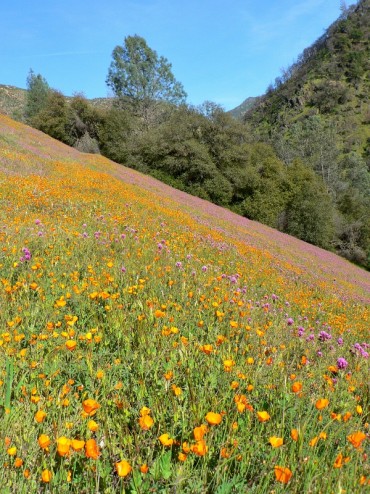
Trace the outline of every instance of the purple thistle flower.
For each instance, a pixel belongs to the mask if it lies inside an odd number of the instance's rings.
[[[331,339],[332,337],[333,336],[325,331],[321,331],[319,334],[319,340],[322,341],[326,341]]]
[[[341,357],[337,359],[337,365],[339,369],[344,369],[348,366],[348,362],[344,359],[346,358]]]

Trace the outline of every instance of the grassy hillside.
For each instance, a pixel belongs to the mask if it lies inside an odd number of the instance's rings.
[[[7,117],[0,115],[0,214],[1,220],[0,357],[0,461],[4,465],[1,478],[2,492],[206,493],[273,492],[364,492],[370,480],[367,457],[369,420],[368,353],[370,274],[334,255],[177,190],[97,155],[85,155]]]
[[[338,135],[342,151],[346,153],[355,151],[369,155],[370,130],[370,115],[369,111],[370,91],[370,0],[360,0],[356,4],[344,11],[338,20],[333,23],[319,39],[299,56],[295,64],[285,70],[281,77],[277,78],[274,85],[246,115],[246,119],[254,125],[259,126],[261,131],[271,133],[278,131],[285,131],[298,122],[317,115],[321,116],[324,122],[335,130]]]
[[[8,116],[19,121],[24,121],[24,116],[26,104],[26,98],[27,90],[7,85],[0,84],[0,113]],[[107,109],[111,107],[112,102],[112,98],[95,98],[88,100],[93,107],[101,109]],[[73,98],[67,96],[65,100],[69,101]]]

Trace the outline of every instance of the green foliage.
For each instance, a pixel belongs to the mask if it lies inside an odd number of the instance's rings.
[[[293,164],[289,169],[291,188],[290,195],[286,207],[284,231],[290,234],[315,245],[325,248],[330,248],[333,240],[334,228],[334,214],[332,201],[323,183],[315,173],[297,160]]]
[[[67,144],[72,144],[67,128],[68,124],[68,110],[66,100],[62,93],[53,90],[49,94],[46,100],[44,108],[34,117],[33,122],[35,127],[51,136],[52,137],[61,141]]]
[[[135,113],[143,118],[145,122],[149,122],[153,106],[160,101],[164,101],[174,104],[180,104],[185,100],[186,94],[181,84],[177,81],[172,73],[171,65],[165,57],[158,57],[157,53],[148,46],[144,38],[136,35],[126,37],[122,46],[115,46],[112,55],[113,60],[110,65],[106,82],[123,104],[131,106]]]
[[[45,78],[40,75],[42,74],[35,74],[32,69],[31,69],[27,78],[27,91],[26,95],[25,116],[26,121],[31,124],[33,123],[33,120],[37,115],[40,112],[44,109],[50,92],[50,88]]]

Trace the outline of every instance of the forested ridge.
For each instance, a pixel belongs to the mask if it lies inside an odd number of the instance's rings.
[[[169,62],[147,46],[145,40],[138,36],[128,36],[122,45],[114,48],[106,82],[116,96],[110,100],[89,101],[82,94],[69,98],[51,88],[41,75],[30,72],[27,82],[28,89],[19,118],[42,131],[84,152],[100,153],[115,161],[152,175],[175,187],[229,208],[246,217],[261,222],[314,244],[336,252],[366,268],[370,268],[370,123],[369,90],[370,0],[362,0],[352,7],[343,6],[340,18],[279,77],[262,98],[257,99],[241,120],[237,119],[212,102],[206,102],[197,108],[187,105],[184,88],[173,76]],[[148,79],[136,78],[138,66]]]

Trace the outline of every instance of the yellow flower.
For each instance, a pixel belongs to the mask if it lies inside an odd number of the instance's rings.
[[[261,422],[265,422],[270,420],[271,417],[270,416],[267,411],[260,411],[262,412],[257,412],[257,416],[259,421]]]
[[[45,483],[49,483],[51,481],[52,477],[52,473],[50,470],[44,469],[41,476],[43,482]]]
[[[63,436],[57,439],[57,450],[59,455],[62,456],[68,456],[70,451],[71,441],[71,440]]]
[[[115,468],[117,473],[119,477],[125,477],[129,475],[131,473],[132,469],[131,465],[125,460],[122,460],[122,461],[115,463]]]
[[[93,420],[89,420],[88,425],[87,423],[88,429],[92,432],[96,432],[99,428],[99,424],[97,423]]]
[[[152,417],[149,415],[144,415],[139,418],[139,424],[142,430],[148,430],[154,425],[154,421]]]
[[[38,439],[38,442],[39,446],[43,449],[45,449],[50,445],[51,441],[48,435],[42,434],[41,434]]]
[[[283,438],[278,437],[274,436],[273,436],[269,438],[269,442],[273,448],[277,448],[283,445]]]
[[[66,348],[71,351],[72,351],[76,348],[77,342],[74,340],[67,340],[65,343]]]
[[[83,450],[85,445],[85,441],[76,439],[73,439],[71,442],[71,446],[73,450],[77,452]]]
[[[170,438],[169,434],[165,433],[166,434],[163,434],[158,438],[162,445],[165,446],[172,446],[174,442],[175,441],[171,438]]]

